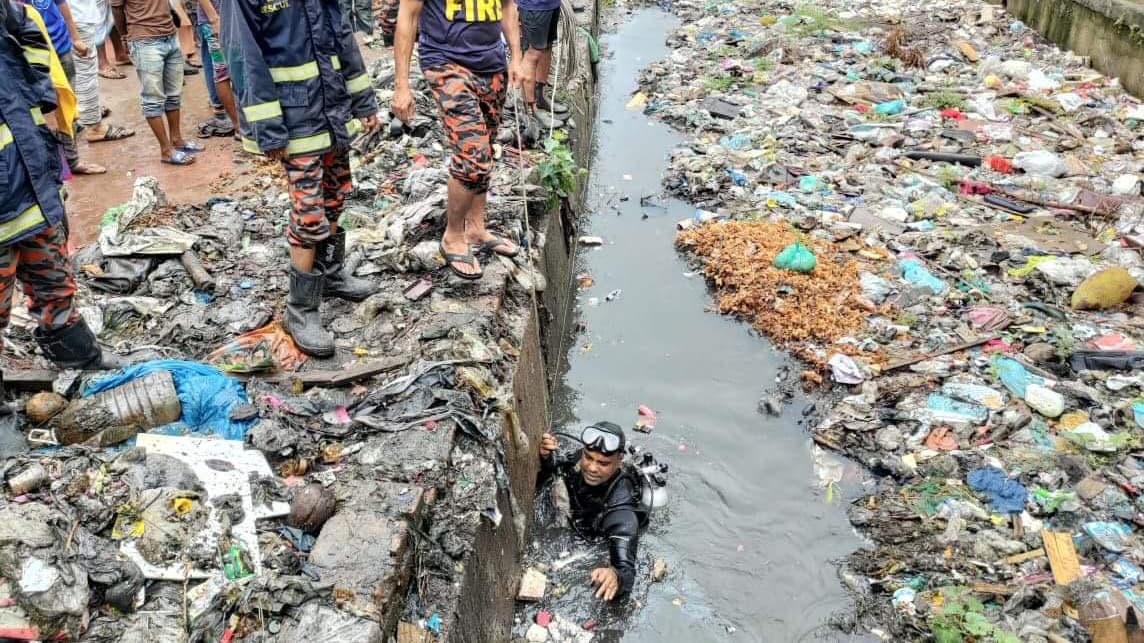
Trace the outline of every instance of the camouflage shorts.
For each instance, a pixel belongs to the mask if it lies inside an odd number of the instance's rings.
[[[66,234],[61,226],[47,227],[37,234],[7,246],[0,246],[0,331],[7,327],[10,315],[15,282],[19,280],[28,299],[28,311],[43,330],[55,330],[69,325],[78,319],[78,310],[72,305],[76,289],[66,249]]]
[[[287,239],[291,246],[311,248],[330,236],[330,226],[338,221],[345,200],[352,188],[348,151],[331,151],[320,155],[292,157],[283,161],[287,176],[292,207],[289,225],[287,229]]]
[[[504,72],[492,74],[477,74],[456,64],[447,64],[424,70],[424,75],[432,89],[433,95],[439,106],[441,119],[452,151],[449,174],[471,192],[479,194],[488,191],[494,161],[492,144],[495,140],[506,93],[507,78]]]

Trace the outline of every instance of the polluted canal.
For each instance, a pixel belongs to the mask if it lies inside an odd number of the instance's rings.
[[[681,139],[666,127],[625,106],[635,90],[640,70],[665,55],[664,40],[677,19],[657,9],[640,9],[603,39],[596,127],[596,149],[589,179],[587,214],[580,233],[603,238],[602,247],[582,247],[577,268],[579,288],[574,314],[585,329],[572,342],[555,397],[554,430],[574,434],[589,423],[607,419],[624,426],[630,440],[669,465],[667,510],[658,510],[642,539],[634,608],[605,608],[588,593],[587,573],[607,556],[602,550],[562,566],[560,559],[576,558],[587,546],[539,523],[533,534],[532,562],[546,569],[556,597],[520,608],[515,632],[521,636],[541,611],[576,622],[595,621],[598,641],[794,640],[815,638],[827,630],[830,617],[848,606],[834,563],[860,544],[845,518],[838,490],[830,493],[815,474],[815,450],[799,420],[807,401],[796,395],[777,418],[758,411],[759,394],[774,387],[779,370],[789,366],[788,358],[742,324],[709,312],[710,297],[703,280],[674,248],[675,222],[691,216],[695,208],[660,194],[666,158]],[[651,434],[632,431],[640,404],[655,411],[658,420]],[[648,580],[654,559],[665,561],[669,571],[661,583]],[[562,449],[574,449],[575,443],[562,438]],[[831,470],[851,471],[835,461]],[[835,487],[845,491],[852,477]]]

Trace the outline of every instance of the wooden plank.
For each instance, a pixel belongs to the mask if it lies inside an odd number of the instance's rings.
[[[264,379],[285,384],[298,381],[305,387],[319,386],[330,387],[340,387],[407,365],[412,359],[407,356],[386,358],[349,369],[307,371],[298,373],[270,375]],[[3,373],[3,383],[7,390],[25,392],[51,391],[59,372],[43,369],[28,369]],[[243,382],[262,375],[258,373],[229,373],[228,376]]]
[[[971,586],[971,592],[979,594],[986,594],[1000,596],[1009,596],[1015,593],[1019,587],[999,584],[983,583],[978,583]]]
[[[934,352],[915,357],[897,361],[888,365],[883,369],[883,373],[885,373],[918,363],[923,361],[944,355],[961,351],[981,345],[996,338],[996,335],[989,335],[981,338],[940,349]]]
[[[397,643],[427,643],[432,640],[429,637],[429,632],[419,627],[413,623],[403,621],[398,624],[397,637]]]
[[[1081,577],[1081,572],[1071,533],[1065,532],[1052,532],[1048,530],[1042,530],[1042,536],[1045,552],[1048,557],[1055,582],[1059,585],[1068,585]]]
[[[1007,557],[998,561],[998,563],[1011,564],[1018,564],[1030,560],[1041,557],[1046,555],[1043,547],[1026,552]]]
[[[349,369],[304,371],[299,373],[294,373],[271,375],[264,377],[259,373],[228,373],[230,377],[244,382],[257,377],[268,381],[286,384],[299,381],[303,387],[321,386],[326,387],[339,387],[407,365],[412,359],[408,356],[386,358]]]

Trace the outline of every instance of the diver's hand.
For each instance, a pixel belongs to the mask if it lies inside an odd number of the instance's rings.
[[[558,442],[554,435],[550,433],[544,433],[539,446],[539,454],[541,458],[546,458],[552,453],[558,450]]]
[[[619,589],[619,578],[617,572],[611,567],[593,569],[590,576],[592,584],[597,586],[597,590],[595,594],[595,598],[601,598],[606,601],[611,601],[615,596]]]

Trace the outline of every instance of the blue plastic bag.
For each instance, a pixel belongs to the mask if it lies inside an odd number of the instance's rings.
[[[900,260],[898,266],[904,279],[908,282],[912,284],[925,287],[929,289],[936,295],[940,295],[944,293],[948,287],[946,283],[936,277],[917,259],[910,258]]]
[[[182,415],[178,423],[159,428],[157,432],[171,434],[173,429],[185,428],[196,433],[211,433],[230,440],[242,440],[254,421],[234,421],[229,418],[233,407],[247,403],[246,392],[239,382],[226,376],[215,368],[194,362],[171,360],[155,360],[127,367],[115,374],[92,383],[81,393],[85,397],[113,388],[142,377],[152,372],[164,370],[170,373],[181,405]],[[174,434],[181,434],[186,431],[179,430]]]
[[[1024,399],[1027,385],[1032,384],[1044,385],[1044,378],[1032,374],[1019,362],[1011,358],[995,355],[991,361],[991,363],[1003,385],[1017,398]]]
[[[990,467],[982,467],[969,472],[966,478],[967,484],[974,492],[986,495],[992,508],[999,513],[1018,513],[1024,510],[1027,494],[1026,488],[1016,481],[1008,478],[1003,471]]]

